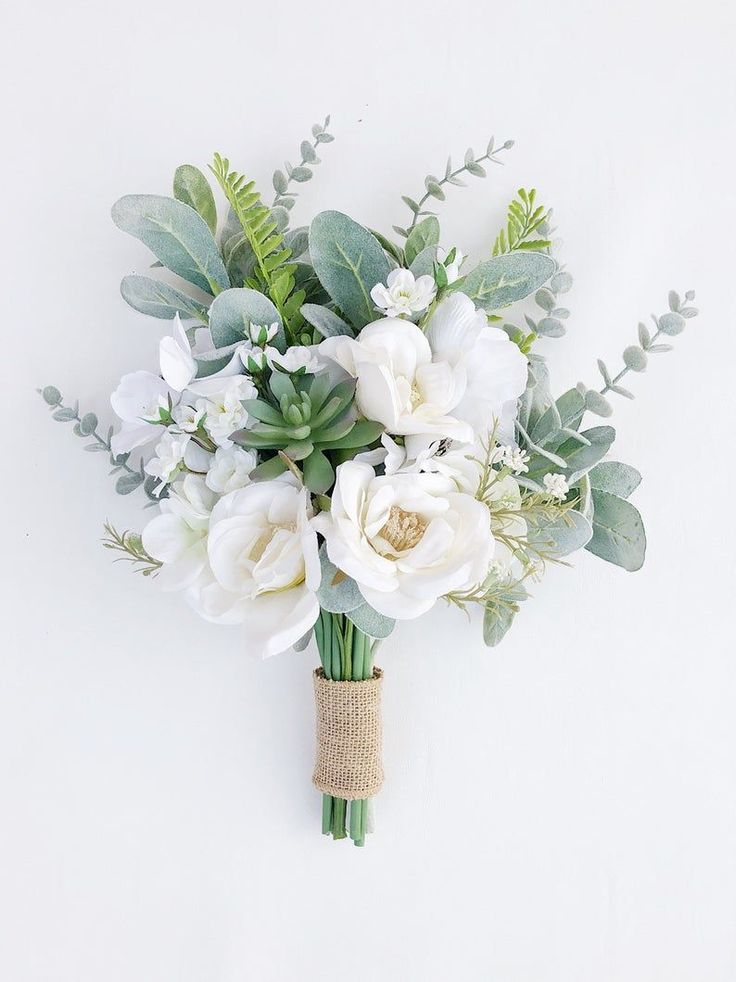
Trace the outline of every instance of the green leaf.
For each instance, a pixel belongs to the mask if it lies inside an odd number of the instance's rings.
[[[374,285],[386,281],[391,267],[383,249],[369,231],[342,213],[335,211],[325,211],[315,217],[310,227],[309,237],[310,253],[316,274],[328,294],[355,327],[361,328],[376,318],[376,310],[369,293]]]
[[[321,449],[315,448],[311,454],[304,460],[303,469],[304,482],[307,488],[314,494],[322,494],[327,492],[334,482],[335,474],[330,462]]]
[[[641,372],[645,371],[647,364],[647,356],[644,350],[636,345],[631,345],[626,348],[623,353],[623,360],[626,366],[631,370],[637,372]]]
[[[332,450],[353,449],[367,447],[377,439],[384,430],[383,425],[374,421],[364,420],[360,420],[353,426],[348,434],[342,438],[330,441],[328,448]],[[319,434],[316,439],[319,441]]]
[[[555,405],[556,411],[551,408],[545,411],[534,426],[530,434],[535,443],[542,444],[544,440],[563,428],[577,430],[585,410],[584,398],[577,389],[573,388],[564,393],[556,401]]]
[[[53,413],[53,419],[57,421],[70,422],[68,421],[76,420],[77,415],[74,409],[68,408],[62,408]]]
[[[546,254],[532,252],[516,252],[497,256],[483,262],[467,275],[460,286],[460,290],[471,298],[479,306],[488,311],[493,311],[527,297],[541,286],[554,274],[557,267],[555,261]]]
[[[305,320],[310,324],[325,338],[337,336],[353,336],[353,331],[345,321],[327,307],[315,304],[304,304],[301,308],[301,313]]]
[[[591,389],[586,391],[585,396],[585,408],[590,412],[601,417],[610,417],[613,413],[613,408],[610,403],[600,392]]]
[[[573,510],[569,510],[551,521],[542,521],[529,528],[528,533],[529,541],[536,546],[543,547],[545,552],[555,558],[562,558],[584,547],[592,537],[592,528],[590,523],[580,512]]]
[[[631,503],[609,492],[593,489],[592,496],[594,509],[593,524],[593,535],[586,549],[606,561],[619,566],[629,571],[636,571],[643,565],[646,549],[646,536],[640,513]]]
[[[87,436],[91,435],[96,429],[98,425],[98,418],[95,414],[90,412],[84,415],[79,422],[79,428],[82,435]]]
[[[125,473],[117,479],[115,487],[116,492],[121,495],[127,495],[139,487],[144,482],[144,477],[138,473]]]
[[[498,645],[510,628],[518,611],[518,605],[514,604],[513,606],[501,605],[487,606],[484,611],[483,630],[483,638],[486,645],[493,648]]]
[[[283,352],[286,344],[281,318],[277,309],[267,297],[255,290],[244,288],[231,288],[218,295],[213,302],[209,311],[210,328],[214,345],[219,349],[244,340],[248,325],[252,324],[268,326],[274,323],[279,324],[279,332],[271,343]]]
[[[122,278],[120,291],[124,300],[137,311],[157,318],[172,319],[177,313],[184,319],[195,318],[206,325],[208,321],[207,308],[202,304],[163,282],[141,275],[133,274]]]
[[[195,210],[204,220],[214,235],[217,228],[217,214],[214,196],[211,188],[205,176],[196,166],[185,164],[178,167],[174,175],[173,189],[175,198]]]
[[[321,562],[322,574],[320,586],[317,592],[317,598],[322,608],[328,612],[347,613],[366,603],[354,580],[342,573],[338,569],[328,558],[324,543],[320,549],[319,557]]]
[[[440,240],[440,227],[438,219],[434,216],[430,216],[417,224],[410,233],[405,244],[405,263],[409,267],[419,254],[428,247],[436,247]]]
[[[431,275],[434,279],[434,270],[437,259],[437,250],[436,246],[428,246],[416,255],[410,266],[410,270],[415,277],[426,275]],[[444,267],[439,267],[445,273]]]
[[[625,499],[629,497],[641,482],[641,474],[632,466],[616,461],[606,461],[598,464],[589,471],[588,476],[592,488],[596,490],[605,491]]]
[[[389,636],[395,627],[395,620],[388,618],[374,610],[369,604],[364,602],[361,606],[347,612],[345,616],[359,629],[370,637],[377,639],[383,639]]]
[[[230,282],[215,241],[204,219],[190,207],[175,199],[156,195],[127,195],[118,200],[112,207],[112,219],[118,227],[141,240],[165,266],[181,277],[213,295],[229,287]]]
[[[546,447],[567,462],[567,467],[561,472],[571,486],[575,483],[607,453],[615,437],[615,430],[609,426],[597,426],[580,433],[588,441],[588,445],[583,445],[572,436],[556,447]],[[539,479],[550,470],[550,461],[535,453],[529,462],[528,478]]]
[[[62,398],[59,390],[53,386],[45,386],[41,393],[44,400],[49,406],[55,406],[59,404]]]

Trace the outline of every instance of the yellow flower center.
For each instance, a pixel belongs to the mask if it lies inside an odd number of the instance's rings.
[[[419,543],[425,532],[428,524],[427,520],[417,513],[405,511],[398,506],[392,506],[389,513],[389,517],[380,534],[392,547],[397,552],[402,552],[413,548]]]

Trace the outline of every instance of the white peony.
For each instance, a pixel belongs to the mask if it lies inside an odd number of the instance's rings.
[[[387,285],[377,284],[371,289],[371,297],[378,308],[385,312],[387,317],[411,316],[427,309],[434,299],[436,292],[436,285],[432,276],[424,275],[417,278],[407,269],[395,269],[388,274]]]
[[[475,308],[472,300],[462,293],[454,293],[440,302],[429,318],[426,328],[426,336],[435,359],[448,364],[457,372],[462,373],[465,381],[464,394],[453,410],[453,415],[469,423],[478,438],[484,439],[492,428],[494,420],[498,423],[497,437],[511,443],[517,402],[527,386],[527,359],[501,329],[489,326],[485,312]]]
[[[112,408],[123,424],[119,432],[113,435],[111,442],[112,452],[116,455],[122,454],[144,445],[157,438],[161,431],[161,413],[168,414],[170,407],[178,402],[179,396],[164,380],[150,372],[144,370],[124,375],[110,398]]]
[[[357,380],[356,403],[365,417],[382,423],[390,435],[427,434],[472,442],[473,431],[470,425],[455,417],[455,409],[464,397],[466,376],[464,364],[456,368],[445,360],[435,360],[427,338],[418,326],[409,321],[393,318],[386,318],[367,325],[355,340],[344,336],[325,339],[319,346],[320,353],[333,360]]]
[[[312,627],[320,612],[316,594],[321,575],[316,535],[310,523],[311,509],[306,491],[283,479],[253,484],[220,498],[211,515],[207,546],[210,576],[198,584],[195,607],[202,616],[217,623],[247,623],[245,641],[248,648],[265,656],[280,652],[294,644]]]
[[[429,610],[438,598],[450,592],[470,589],[486,577],[494,547],[489,509],[470,495],[458,492],[450,479],[436,474],[400,474],[378,477],[368,464],[351,461],[338,466],[330,513],[322,513],[314,521],[315,527],[325,537],[330,561],[356,581],[365,599],[380,613],[396,619],[415,618]]]
[[[155,455],[146,464],[144,469],[146,473],[160,480],[159,491],[165,484],[169,483],[181,467],[191,438],[191,435],[165,430],[155,449]]]
[[[213,440],[219,447],[232,447],[232,442],[229,438],[233,432],[244,427],[248,418],[247,412],[242,404],[243,400],[257,397],[257,389],[249,377],[240,375],[220,380],[219,391],[212,393],[208,398],[197,401],[197,409],[205,413],[205,427]]]
[[[222,448],[217,449],[205,479],[208,488],[220,494],[226,494],[244,487],[250,483],[250,475],[257,463],[257,456],[255,451],[242,449],[238,447]]]
[[[159,515],[152,519],[143,530],[142,539],[144,547],[149,554],[163,564],[157,579],[158,583],[166,590],[180,590],[189,588],[201,578],[207,567],[206,539],[210,513],[217,496],[207,488],[202,476],[189,474],[169,488],[169,496],[161,502]]]

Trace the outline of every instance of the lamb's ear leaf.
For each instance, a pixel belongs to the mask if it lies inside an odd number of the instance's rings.
[[[353,332],[347,323],[330,309],[321,305],[308,303],[301,306],[301,315],[325,338],[339,336],[346,336],[353,337]]]
[[[363,605],[365,601],[354,580],[340,573],[338,569],[328,558],[324,543],[320,549],[319,555],[322,572],[322,578],[317,594],[320,605],[326,611],[336,613],[347,613]]]
[[[473,300],[475,304],[488,312],[496,310],[523,299],[533,293],[556,272],[557,264],[548,254],[534,252],[514,252],[494,257],[481,263],[460,282],[459,289]]]
[[[616,461],[605,461],[598,464],[591,469],[588,475],[590,482],[591,488],[595,490],[606,491],[626,500],[641,483],[641,474],[632,466]]]
[[[203,218],[191,207],[176,199],[157,195],[126,195],[113,204],[112,219],[118,227],[141,240],[166,267],[184,279],[214,296],[230,286],[229,279],[213,235]]]
[[[410,267],[419,254],[428,247],[436,247],[440,240],[440,227],[438,219],[434,216],[429,216],[417,224],[409,234],[404,248],[405,262]]]
[[[283,330],[282,321],[277,309],[270,299],[256,290],[245,288],[231,288],[219,294],[212,303],[209,312],[209,321],[213,344],[219,349],[245,339],[248,324],[267,326],[276,323],[280,329],[271,343],[282,352],[286,350],[286,340]]]
[[[597,556],[628,571],[636,571],[643,565],[646,549],[646,537],[642,519],[637,509],[628,501],[608,492],[594,489],[591,494],[594,509],[593,522],[593,536],[585,548]]]
[[[334,211],[324,211],[313,219],[309,233],[309,251],[317,277],[328,294],[354,327],[360,329],[377,317],[375,306],[369,292],[376,284],[385,282],[391,269],[390,263],[377,240],[368,230],[340,212]]]
[[[196,166],[185,164],[178,167],[175,173],[173,184],[173,190],[175,198],[194,209],[204,220],[214,235],[217,229],[217,214],[214,196],[210,185],[206,177]]]
[[[498,645],[509,630],[518,611],[518,606],[489,606],[484,610],[483,629],[483,637],[485,644],[489,647],[494,647]]]
[[[195,318],[204,324],[208,323],[207,307],[166,283],[138,274],[132,274],[123,278],[120,289],[122,296],[129,305],[140,312],[156,318],[171,319],[178,313],[184,319]]]
[[[395,620],[384,616],[371,607],[368,603],[364,602],[362,605],[346,613],[346,617],[360,630],[374,639],[384,639],[391,634],[395,626]]]
[[[540,521],[528,530],[529,541],[544,550],[545,554],[557,559],[562,558],[583,548],[591,539],[593,532],[591,524],[580,512],[571,509],[551,521]]]

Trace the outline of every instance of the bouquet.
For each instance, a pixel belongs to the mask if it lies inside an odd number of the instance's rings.
[[[241,625],[243,648],[264,657],[315,643],[321,665],[313,675],[318,725],[314,783],[322,793],[322,832],[362,845],[372,826],[371,800],[382,784],[379,646],[401,620],[420,617],[441,600],[462,610],[480,607],[485,644],[498,645],[544,569],[582,548],[631,572],[642,567],[646,541],[641,515],[628,499],[641,480],[635,468],[607,457],[616,435],[611,425],[585,422],[613,413],[609,396],[634,397],[623,383],[628,374],[642,372],[696,313],[692,292],[669,294],[669,310],[638,328],[638,343],[625,347],[622,368],[612,371],[600,360],[601,385],[552,394],[543,346],[564,335],[572,278],[559,258],[550,212],[532,190],[519,189],[485,257],[470,262],[457,243],[444,241],[434,207],[467,178],[483,178],[513,144],[490,141],[483,155],[468,149],[462,165],[426,177],[421,195],[403,198],[410,220],[387,236],[337,211],[322,211],[305,227],[291,222],[299,185],[312,178],[320,150],[333,140],[327,118],[301,145],[299,163],[274,172],[271,202],[225,158],[215,154],[210,177],[190,164],[175,170],[172,196],[129,195],[116,202],[111,214],[118,227],[141,240],[171,276],[132,274],[122,279],[121,295],[137,312],[172,323],[159,345],[158,366],[125,374],[110,400],[120,426],[101,432],[97,416],[67,404],[53,385],[41,391],[56,420],[71,422],[88,450],[108,454],[120,495],[140,489],[155,510],[140,532],[119,531],[108,522],[103,543],[215,625]],[[229,206],[220,227],[213,185]]]

